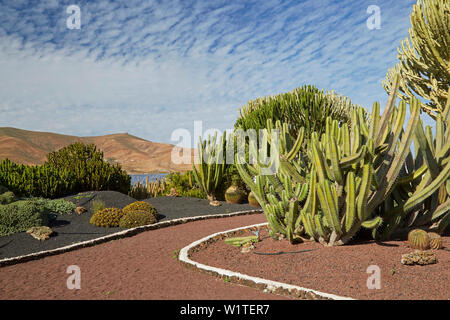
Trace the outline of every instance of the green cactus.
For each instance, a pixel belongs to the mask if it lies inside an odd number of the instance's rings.
[[[415,155],[410,151],[408,160],[405,164],[405,171],[409,172],[400,177],[394,187],[393,197],[390,201],[395,201],[398,205],[391,211],[384,227],[376,235],[381,239],[387,239],[395,232],[400,233],[413,227],[429,225],[434,232],[443,233],[450,223],[450,197],[447,188],[450,184],[450,111],[450,97],[442,115],[438,114],[436,118],[436,133],[434,137],[430,126],[424,129],[421,121],[416,128],[414,137]]]
[[[409,232],[408,237],[408,242],[411,248],[421,250],[427,250],[430,246],[430,238],[426,231],[419,229],[414,229]]]
[[[198,169],[193,163],[193,176],[197,183],[206,194],[209,201],[211,202],[216,200],[215,192],[219,187],[222,179],[226,164],[224,157],[224,152],[226,144],[226,133],[225,131],[217,144],[217,131],[213,137],[209,136],[207,140],[203,141],[199,137],[198,150],[198,160],[199,158]],[[206,154],[207,158],[204,158]]]

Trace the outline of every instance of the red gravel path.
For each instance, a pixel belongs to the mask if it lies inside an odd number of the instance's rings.
[[[207,299],[282,299],[282,297],[264,293],[256,289],[223,282],[225,281],[186,268],[173,258],[174,251],[210,234],[252,224],[266,222],[263,214],[199,221],[145,232],[135,236],[79,250],[7,267],[0,268],[0,299],[162,299],[166,300]],[[78,265],[81,270],[81,290],[68,290],[65,283],[70,275],[65,271],[69,265]]]
[[[371,242],[335,247],[325,247],[317,243],[310,242],[296,245],[291,245],[287,240],[275,241],[268,236],[267,229],[262,229],[261,234],[262,241],[256,244],[254,252],[274,253],[282,251],[288,252],[312,249],[318,249],[313,251],[294,254],[270,255],[257,255],[252,253],[242,254],[240,249],[226,244],[223,240],[215,242],[191,254],[191,259],[201,263],[234,271],[249,275],[295,285],[337,295],[361,299],[450,299],[450,252],[443,250],[435,251],[438,260],[438,264],[423,266],[405,266],[400,263],[401,255],[412,251],[405,242],[397,241],[386,242],[381,245]],[[369,290],[367,286],[367,280],[369,276],[366,269],[373,264],[379,266],[381,271],[381,289]],[[448,248],[450,244],[450,237],[445,237],[444,242]],[[243,235],[253,235],[249,231]]]

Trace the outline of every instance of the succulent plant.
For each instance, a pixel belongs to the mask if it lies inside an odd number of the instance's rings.
[[[157,214],[157,210],[151,204],[144,201],[138,201],[130,204],[123,208],[124,215],[134,211],[146,211],[154,215],[154,216],[156,220]]]
[[[414,229],[409,232],[408,237],[408,242],[411,248],[421,250],[425,250],[429,249],[430,245],[430,238],[427,232],[421,229]]]
[[[443,246],[443,242],[441,236],[438,234],[433,232],[429,232],[428,235],[430,240],[429,244],[431,249],[436,250],[438,250],[442,248]]]
[[[226,142],[226,133],[225,131],[217,144],[217,131],[213,137],[209,136],[207,140],[202,141],[200,136],[197,150],[199,159],[198,170],[193,163],[193,171],[192,173],[197,183],[206,194],[210,203],[214,202],[216,199],[215,193],[218,189],[222,180],[226,166],[224,157]]]
[[[121,218],[123,217],[125,213],[120,209],[116,208],[107,208],[100,210],[93,214],[90,220],[90,223],[96,226],[101,227],[118,227],[120,223]]]
[[[121,219],[119,225],[122,228],[133,228],[146,225],[152,224],[156,222],[157,220],[155,215],[151,212],[144,210],[137,210],[126,213]]]

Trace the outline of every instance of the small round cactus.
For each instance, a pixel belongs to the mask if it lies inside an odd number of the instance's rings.
[[[408,241],[411,248],[421,250],[427,250],[429,247],[430,243],[430,239],[427,232],[423,230],[419,229],[415,229],[411,231],[410,231],[408,235]]]
[[[430,241],[430,248],[434,250],[438,250],[442,248],[443,246],[443,244],[441,236],[439,234],[432,232],[428,233],[428,234]]]

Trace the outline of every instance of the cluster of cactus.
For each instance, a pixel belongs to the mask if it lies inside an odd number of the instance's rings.
[[[196,151],[198,158],[198,170],[193,163],[193,177],[197,183],[207,196],[207,199],[211,202],[216,201],[216,190],[219,189],[226,166],[226,162],[224,157],[225,153],[226,139],[226,132],[224,132],[218,142],[217,139],[217,131],[213,137],[209,136],[206,140],[199,139],[198,147]]]
[[[450,221],[450,104],[450,97],[442,114],[436,115],[436,132],[434,138],[430,125],[424,130],[421,122],[417,125],[414,137],[415,155],[410,151],[404,165],[401,175],[395,185],[391,196],[386,200],[387,204],[397,203],[397,205],[386,218],[386,225],[378,231],[381,239],[387,239],[396,229],[405,230],[431,224],[430,229],[439,233],[444,232]]]
[[[158,179],[154,181],[149,181],[149,177],[147,177],[145,183],[138,181],[133,185],[129,193],[130,196],[138,200],[150,198],[161,196],[165,194],[167,189],[166,187],[166,183],[165,179]]]
[[[125,213],[120,209],[116,208],[107,208],[100,210],[93,214],[90,220],[90,223],[98,227],[107,227],[105,228],[114,227],[119,227],[120,221],[122,217],[123,217]]]
[[[326,122],[324,133],[320,136],[315,132],[311,133],[311,139],[307,141],[306,152],[300,150],[304,134],[301,129],[295,141],[287,132],[287,124],[276,123],[276,127],[280,132],[278,159],[280,170],[275,175],[261,175],[261,168],[257,165],[238,164],[239,174],[255,194],[267,217],[272,233],[281,233],[294,243],[299,236],[306,235],[326,245],[341,245],[347,243],[362,227],[373,230],[374,237],[390,235],[395,228],[405,217],[404,213],[414,211],[416,216],[424,216],[416,210],[425,200],[433,196],[450,177],[450,168],[448,146],[450,142],[449,135],[445,134],[441,146],[435,157],[430,153],[417,155],[424,157],[426,164],[417,170],[410,166],[405,169],[410,155],[410,146],[414,138],[418,139],[418,133],[420,126],[420,102],[414,98],[409,101],[411,116],[405,129],[406,102],[402,100],[397,108],[395,104],[399,81],[397,77],[383,115],[379,115],[379,103],[374,104],[369,123],[365,120],[365,114],[362,108],[352,111],[351,129],[347,123],[341,123],[329,117]],[[419,187],[411,191],[407,200],[402,202],[398,198],[398,187],[423,176]],[[440,217],[444,229],[448,219],[448,206],[445,202],[427,214],[434,220]],[[434,176],[430,168],[431,161],[436,165],[437,171]],[[269,142],[270,122],[265,133],[265,140]],[[256,183],[252,180],[256,176]]]
[[[414,229],[409,232],[408,237],[408,242],[410,247],[414,249],[423,250],[431,249],[438,250],[443,247],[442,237],[438,234],[433,232],[427,232],[421,229]]]
[[[339,95],[334,92],[320,90],[314,86],[306,85],[285,93],[253,100],[239,110],[240,115],[235,124],[235,129],[241,129],[245,130],[252,129],[256,130],[265,129],[268,119],[275,123],[278,120],[289,123],[289,128],[290,132],[293,136],[297,135],[300,128],[304,127],[307,139],[310,133],[318,131],[320,135],[325,125],[326,118],[330,116],[338,121],[350,123],[351,119],[351,111],[359,107],[352,103],[349,98]]]
[[[132,228],[155,223],[157,220],[157,210],[149,203],[142,201],[137,201],[126,206],[122,209],[114,208],[109,208],[101,209],[94,213],[90,219],[90,223],[99,227],[113,227]]]
[[[134,202],[124,207],[123,210],[124,213],[127,214],[134,211],[144,211],[148,212],[153,215],[154,215],[155,219],[157,215],[157,210],[155,209],[153,205],[144,201],[136,201],[138,202]]]
[[[119,225],[119,227],[124,228],[133,228],[146,225],[152,224],[158,221],[155,214],[151,212],[144,210],[135,210],[125,214],[121,219]]]
[[[103,153],[97,151],[94,145],[84,145],[79,143],[68,146],[58,151],[49,154],[47,162],[39,166],[31,166],[16,164],[5,158],[0,164],[0,183],[19,196],[29,196],[49,198],[57,198],[83,191],[100,190],[112,190],[121,192],[127,194],[131,186],[130,181],[130,176],[117,165],[112,165],[103,160]]]
[[[395,75],[399,73],[401,77],[400,90],[400,96],[407,98],[416,94],[430,102],[426,104],[422,103],[422,109],[434,119],[444,111],[445,103],[450,96],[448,92],[450,84],[450,0],[418,0],[411,13],[411,27],[409,31],[410,39],[405,39],[398,49],[399,63],[393,68],[389,70],[386,79],[383,83],[386,90],[390,91]]]

